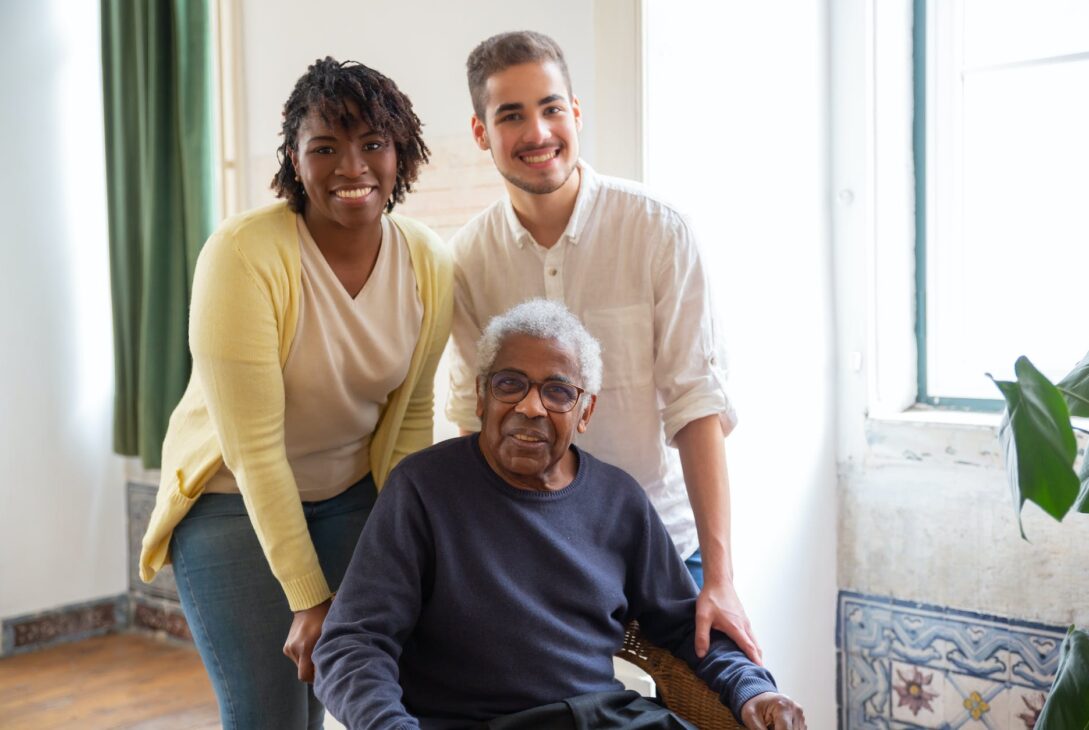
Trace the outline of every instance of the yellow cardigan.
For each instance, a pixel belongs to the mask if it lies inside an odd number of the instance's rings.
[[[184,395],[171,416],[162,454],[162,475],[155,506],[141,547],[140,576],[148,583],[168,560],[171,533],[202,493],[206,483],[225,461],[234,475],[263,551],[294,612],[317,605],[331,594],[309,536],[296,483],[285,454],[283,370],[296,329],[300,301],[301,265],[296,215],[282,202],[226,220],[206,243],[198,259],[193,288],[189,334],[194,370]],[[381,415],[370,445],[371,471],[380,489],[392,468],[406,455],[432,444],[434,374],[449,333],[452,308],[452,266],[448,250],[436,234],[422,224],[396,214],[390,217],[406,237],[423,310],[421,330],[404,383],[392,393]]]

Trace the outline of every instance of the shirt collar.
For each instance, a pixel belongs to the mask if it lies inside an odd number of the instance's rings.
[[[581,159],[577,163],[580,173],[580,184],[574,208],[561,238],[567,238],[574,244],[578,243],[579,237],[595,201],[600,184],[594,171],[588,163]],[[532,237],[522,224],[515,212],[509,195],[506,195],[503,202],[504,214],[513,236],[515,244],[520,248],[532,241]]]

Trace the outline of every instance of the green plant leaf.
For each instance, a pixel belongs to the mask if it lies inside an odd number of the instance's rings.
[[[1019,357],[1015,364],[1016,381],[999,381],[992,378],[1006,400],[1007,409],[999,432],[1006,458],[1007,471],[1022,538],[1025,534],[1019,517],[1025,500],[1031,500],[1055,519],[1061,521],[1078,497],[1080,482],[1073,468],[1077,447],[1066,403],[1060,391],[1025,357]]]
[[[1089,453],[1083,457],[1081,466],[1078,475],[1081,485],[1080,491],[1073,508],[1082,513],[1089,513]]]
[[[1055,385],[1062,391],[1072,416],[1083,417],[1089,417],[1089,352],[1071,371]],[[1089,513],[1089,457],[1083,457],[1078,474],[1081,485],[1079,494],[1072,508],[1083,513]]]
[[[1067,403],[1073,416],[1082,417],[1089,417],[1089,353],[1076,366],[1072,371],[1057,383],[1057,387],[1063,392]]]
[[[1036,725],[1036,730],[1070,730],[1074,729],[1089,730],[1089,632],[1071,626],[1061,646],[1057,674]]]

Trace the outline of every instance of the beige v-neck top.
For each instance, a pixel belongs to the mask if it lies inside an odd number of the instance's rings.
[[[421,329],[423,313],[407,243],[396,225],[383,215],[382,242],[374,268],[364,287],[353,298],[338,279],[305,226],[302,216],[297,216],[302,274],[299,322],[284,368],[285,409],[284,434],[286,454],[303,501],[320,501],[338,495],[370,471],[369,444],[382,409],[392,391],[404,381]],[[206,493],[238,493],[234,476],[224,465],[208,483]]]

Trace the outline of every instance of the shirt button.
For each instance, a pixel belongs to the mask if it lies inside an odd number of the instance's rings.
[[[556,276],[558,272],[556,268],[552,268],[548,270],[548,275],[551,276]]]

